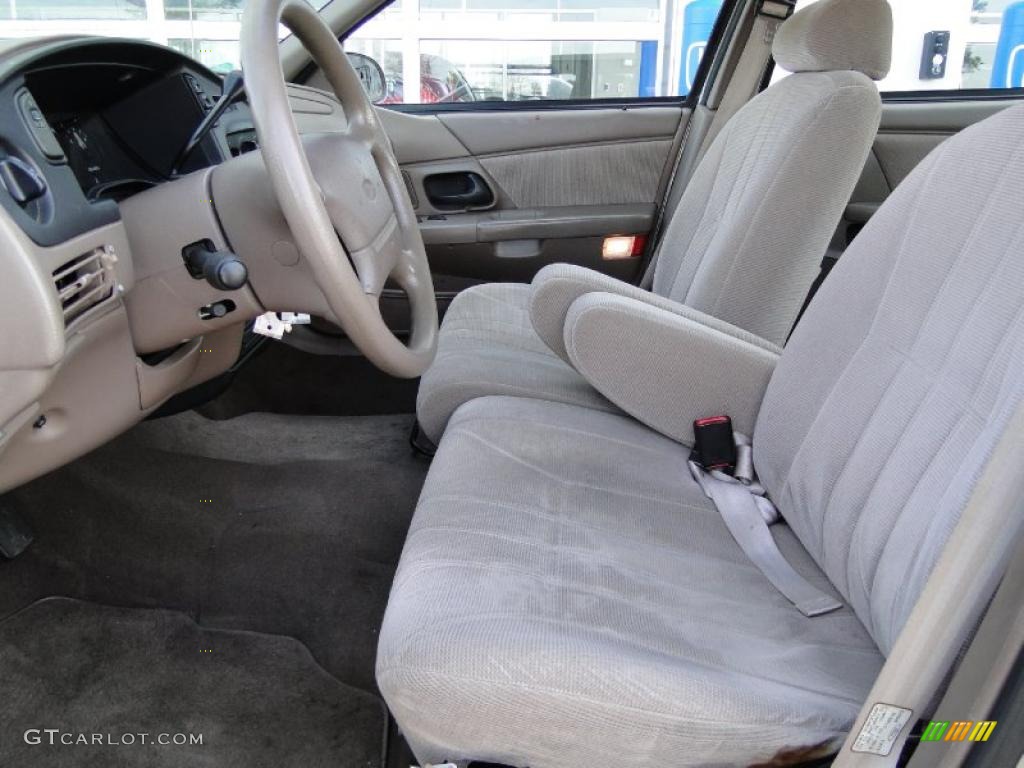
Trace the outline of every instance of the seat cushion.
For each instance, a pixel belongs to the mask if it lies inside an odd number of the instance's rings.
[[[597,392],[569,365],[552,352],[534,331],[529,315],[530,285],[517,283],[493,283],[476,286],[460,293],[451,304],[442,324],[436,359],[421,380],[417,403],[417,415],[421,428],[433,441],[438,442],[452,413],[464,402],[486,395],[514,395],[582,405],[599,410],[614,411],[619,410]]]
[[[622,415],[557,403],[491,396],[464,405],[453,415],[421,496],[400,563],[380,637],[377,677],[381,691],[420,762],[477,759],[529,767],[740,765],[826,753],[838,747],[884,661],[863,626],[848,608],[808,620],[778,593],[747,558],[687,471],[687,449]],[[785,525],[772,526],[779,546],[796,569],[833,595],[832,587]]]

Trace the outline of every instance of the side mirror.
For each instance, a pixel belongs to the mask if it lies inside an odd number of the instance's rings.
[[[371,103],[376,103],[382,100],[387,94],[387,88],[383,69],[377,61],[364,54],[352,52],[346,54],[349,60],[359,77],[363,87]]]

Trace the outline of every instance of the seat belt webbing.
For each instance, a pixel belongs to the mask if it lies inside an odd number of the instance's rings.
[[[689,461],[691,474],[715,505],[731,534],[744,552],[770,582],[802,613],[809,618],[842,608],[842,603],[813,585],[793,568],[779,549],[768,526],[779,519],[778,512],[759,484],[754,481],[749,442],[737,440],[738,456],[737,475],[733,476],[717,471],[708,472],[695,461]]]
[[[711,124],[702,141],[699,157],[702,157],[732,116],[759,92],[770,58],[775,34],[780,24],[787,19],[794,9],[790,3],[779,0],[762,0],[746,43],[730,79],[721,97]]]

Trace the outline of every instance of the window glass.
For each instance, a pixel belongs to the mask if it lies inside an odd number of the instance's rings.
[[[574,41],[521,41],[507,42],[442,40],[421,43],[421,83],[446,94],[445,98],[436,100],[517,101],[552,99],[584,99],[638,96],[636,63],[641,55],[639,43],[631,41],[578,42]]]
[[[346,41],[346,49],[371,56],[381,64],[388,85],[387,103],[436,103],[570,99],[611,99],[685,95],[692,89],[700,61],[724,0],[396,0],[371,18]],[[239,67],[239,31],[244,0],[0,0],[0,38],[74,33],[139,38],[169,45],[220,72]],[[328,0],[309,0],[321,8]]]
[[[201,62],[214,71],[223,74],[239,67],[240,55],[240,48],[238,40],[215,40],[196,38],[171,38],[167,41],[169,46]]]
[[[474,0],[402,0],[369,20],[346,40],[346,49],[373,56],[383,68],[389,87],[388,103],[446,103],[463,102],[615,99],[685,95],[690,91],[723,0]],[[419,82],[418,88],[408,88],[409,82]]]
[[[29,22],[60,22],[64,20],[80,20],[84,19],[107,20],[130,20],[145,19],[147,15],[145,0],[9,0],[0,5],[0,20],[17,20]],[[5,33],[5,37],[14,36]]]
[[[240,22],[244,0],[0,0],[0,38],[38,37],[43,35],[82,34],[140,39],[168,45],[223,73],[240,66],[239,46]],[[308,0],[313,6],[321,7],[329,0]],[[282,27],[282,36],[288,32]]]
[[[242,0],[164,0],[165,15],[166,19],[186,19],[208,21],[241,21]]]
[[[1004,88],[1024,88],[1024,0],[889,0],[893,9],[894,29],[892,68],[888,76],[878,84],[883,92]],[[798,0],[798,10],[818,0]],[[786,73],[777,67],[772,80],[783,78]]]

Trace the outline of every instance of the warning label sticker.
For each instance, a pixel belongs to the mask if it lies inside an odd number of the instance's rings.
[[[913,710],[882,703],[876,703],[872,708],[859,733],[852,747],[852,751],[869,753],[884,756],[889,755],[900,733],[911,717]]]

